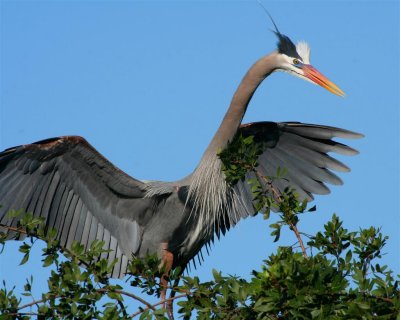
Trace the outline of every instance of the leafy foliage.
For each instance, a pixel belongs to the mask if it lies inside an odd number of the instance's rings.
[[[261,270],[251,272],[250,279],[224,275],[219,271],[213,270],[213,281],[203,282],[197,277],[181,276],[181,270],[172,270],[168,276],[170,297],[166,302],[176,301],[176,314],[185,319],[193,318],[202,319],[400,319],[400,297],[399,280],[388,267],[379,263],[387,239],[378,228],[372,227],[355,231],[348,231],[336,214],[324,225],[324,229],[313,235],[306,235],[298,230],[301,215],[315,211],[315,207],[308,209],[306,202],[299,202],[294,191],[288,189],[281,193],[273,189],[271,182],[275,179],[284,179],[284,170],[280,170],[275,177],[263,177],[257,174],[257,159],[262,146],[254,144],[251,137],[238,137],[230,147],[219,154],[223,162],[227,180],[231,185],[247,178],[249,172],[256,177],[249,180],[254,196],[255,210],[264,212],[265,219],[269,217],[271,208],[278,212],[279,220],[270,225],[273,241],[279,241],[281,233],[287,230],[294,232],[298,242],[295,246],[281,246],[262,263]],[[15,293],[15,288],[9,289],[4,280],[0,289],[0,319],[28,319],[33,316],[43,319],[132,319],[170,319],[174,317],[160,303],[151,304],[143,298],[123,290],[121,286],[110,284],[109,277],[112,267],[100,256],[105,253],[102,242],[94,241],[86,252],[80,243],[73,243],[70,249],[60,247],[55,230],[46,230],[41,219],[24,212],[10,212],[11,217],[20,217],[17,227],[0,226],[0,246],[4,246],[9,237],[18,239],[21,235],[27,236],[20,247],[22,265],[29,260],[32,247],[39,238],[47,243],[42,254],[43,267],[53,267],[48,283],[48,288],[39,299],[32,294],[33,277],[28,278],[22,295],[31,297],[34,302],[23,305]],[[128,280],[132,287],[140,288],[144,294],[159,296],[162,289],[159,280],[165,272],[156,256],[150,256],[142,260],[133,257],[128,267]],[[127,306],[132,299],[142,304],[134,314],[127,314]],[[109,301],[104,303],[105,295]],[[63,254],[67,259],[61,259]]]
[[[263,147],[262,143],[258,142],[254,142],[254,137],[252,136],[243,137],[242,135],[237,135],[231,143],[225,149],[220,151],[218,155],[221,160],[223,165],[222,167],[226,177],[226,181],[231,185],[235,185],[237,182],[245,180],[247,173],[252,171],[258,166],[258,156],[262,153]]]
[[[265,260],[260,271],[253,271],[251,280],[247,280],[233,276],[223,276],[221,272],[213,270],[213,281],[203,282],[197,277],[181,276],[181,284],[173,286],[172,290],[184,299],[177,302],[179,315],[189,320],[196,310],[197,319],[376,319],[400,319],[400,290],[392,272],[377,262],[387,240],[378,229],[372,227],[349,233],[338,216],[334,215],[325,225],[324,230],[309,237],[307,252],[317,252],[309,256],[292,247],[281,247]],[[117,285],[110,285],[108,279],[112,266],[108,266],[106,260],[98,259],[104,251],[101,242],[95,241],[87,252],[83,252],[83,247],[75,242],[69,250],[60,248],[53,232],[48,232],[46,236],[38,236],[45,234],[38,220],[27,213],[17,229],[30,236],[19,248],[23,256],[21,263],[25,263],[36,238],[47,241],[47,247],[43,249],[43,267],[56,266],[48,281],[48,291],[32,304],[20,305],[21,299],[14,294],[14,289],[8,290],[5,281],[0,292],[0,308],[2,319],[28,319],[31,315],[23,310],[33,305],[37,306],[36,314],[44,318],[121,319],[132,318],[126,312],[126,299],[136,299],[144,304],[137,314],[142,319],[167,319],[166,309],[158,309],[134,295],[124,291]],[[160,262],[155,256],[149,256],[146,260],[133,259],[129,266],[131,277],[130,286],[142,288],[148,295],[159,295],[160,288],[158,279],[164,271],[159,268]],[[279,225],[291,229],[290,225],[299,212],[292,211],[289,217],[284,216]],[[24,295],[31,297],[33,278],[26,282]],[[178,279],[181,271],[175,270],[170,275],[170,281]],[[99,306],[102,296],[107,296],[111,302]],[[296,209],[304,212],[304,205],[297,203]],[[68,259],[60,263],[61,251]],[[273,223],[272,228],[274,237],[277,226]],[[78,264],[84,264],[86,268],[80,268]],[[3,234],[2,243],[6,240]]]

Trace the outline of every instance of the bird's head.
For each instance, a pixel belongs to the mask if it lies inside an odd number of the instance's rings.
[[[273,32],[277,35],[278,39],[279,66],[278,66],[277,70],[284,71],[320,86],[339,96],[344,96],[345,94],[341,89],[322,74],[310,64],[310,48],[306,42],[300,42],[296,45],[286,36],[282,34],[277,30]]]

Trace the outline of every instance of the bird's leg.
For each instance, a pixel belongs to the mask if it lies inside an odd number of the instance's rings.
[[[173,319],[173,303],[176,292],[175,289],[178,285],[180,280],[180,277],[179,277],[177,278],[176,278],[172,286],[172,290],[170,292],[169,299],[167,302],[167,309],[171,320],[172,319]]]
[[[168,305],[168,312],[169,314],[171,309],[172,311],[171,303],[166,303],[166,294],[168,282],[167,277],[172,267],[173,263],[173,254],[169,251],[168,250],[168,244],[169,243],[165,242],[161,244],[162,251],[163,249],[162,267],[164,267],[164,272],[160,280],[161,288],[162,286],[161,297],[161,301],[164,301],[163,306],[164,310]]]

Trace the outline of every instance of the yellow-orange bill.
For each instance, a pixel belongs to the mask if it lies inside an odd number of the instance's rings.
[[[302,69],[304,72],[304,76],[311,80],[313,82],[321,86],[331,92],[339,96],[344,96],[345,94],[337,85],[332,82],[326,77],[313,67],[310,65],[304,65],[303,64]]]

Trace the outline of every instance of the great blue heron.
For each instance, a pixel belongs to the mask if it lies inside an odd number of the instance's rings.
[[[236,135],[254,135],[263,141],[264,150],[259,159],[259,171],[266,176],[273,176],[278,168],[287,168],[287,179],[272,181],[274,188],[281,191],[289,186],[295,188],[301,199],[312,199],[314,194],[328,194],[329,190],[324,183],[340,185],[343,181],[330,171],[349,171],[348,167],[326,154],[332,152],[348,155],[358,154],[356,150],[332,140],[332,138],[360,138],[360,134],[339,128],[294,122],[263,122],[240,124],[254,93],[263,80],[276,71],[285,71],[295,76],[319,85],[342,97],[344,92],[310,65],[310,48],[304,41],[294,45],[292,41],[276,29],[278,40],[278,49],[258,60],[247,72],[236,91],[221,124],[192,174],[174,182],[142,181],[132,178],[114,166],[91,146],[84,138],[76,136],[63,136],[7,149],[0,154],[0,224],[15,226],[18,219],[10,219],[5,215],[10,209],[23,210],[45,218],[46,227],[56,229],[62,246],[69,247],[75,239],[86,247],[96,238],[105,242],[104,248],[111,250],[104,256],[111,262],[118,258],[112,272],[112,277],[120,277],[125,274],[127,263],[132,255],[142,257],[150,253],[155,253],[172,267],[180,266],[184,268],[202,247],[237,223],[241,218],[255,214],[252,203],[252,197],[248,184],[240,180],[234,187],[227,183],[217,153],[228,145]]]

